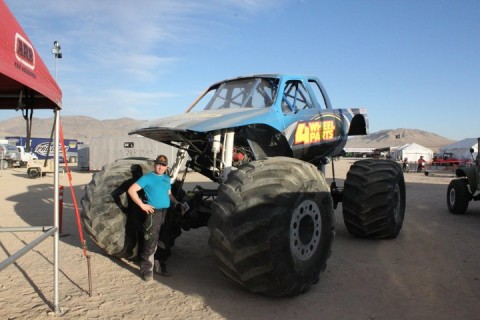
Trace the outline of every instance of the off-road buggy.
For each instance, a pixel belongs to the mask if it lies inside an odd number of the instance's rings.
[[[447,191],[447,205],[450,212],[454,214],[464,214],[467,210],[470,201],[476,201],[480,200],[480,157],[477,152],[476,160],[473,155],[475,149],[471,148],[470,151],[472,158],[473,166],[460,166],[455,171],[457,178],[450,181]],[[480,138],[478,138],[478,147],[480,147]]]
[[[325,89],[316,77],[276,74],[241,77],[214,83],[182,114],[154,121],[130,133],[141,135],[177,148],[178,152],[170,171],[175,195],[188,203],[190,210],[181,218],[171,212],[174,217],[168,225],[171,245],[182,230],[207,226],[210,231],[209,242],[220,270],[227,276],[248,290],[270,296],[291,296],[303,293],[319,280],[319,273],[325,270],[334,237],[334,208],[342,201],[344,222],[350,233],[357,236],[376,239],[395,238],[399,233],[404,219],[405,205],[405,185],[402,169],[396,162],[385,160],[363,160],[355,162],[350,168],[343,188],[337,186],[334,178],[330,186],[326,182],[323,169],[330,158],[341,155],[348,136],[367,134],[368,124],[366,110],[362,108],[333,109]],[[152,168],[152,160],[126,159],[105,166],[86,187],[82,203],[85,228],[96,243],[110,255],[127,258],[136,256],[139,243],[138,227],[140,214],[125,192],[129,185]],[[207,190],[199,186],[191,190],[183,190],[185,174],[192,171],[197,172],[219,184],[218,189]]]
[[[431,166],[456,166],[460,165],[461,161],[461,160],[456,158],[454,154],[446,152],[447,153],[439,154],[434,154],[431,164]]]

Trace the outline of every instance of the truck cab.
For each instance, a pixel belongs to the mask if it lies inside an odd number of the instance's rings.
[[[25,147],[23,146],[16,146],[18,153],[19,151],[20,159],[20,166],[24,167],[27,166],[28,161],[33,160],[37,160],[38,158],[34,153],[25,151]]]
[[[192,160],[191,164],[198,172],[214,181],[224,181],[233,167],[237,167],[248,162],[266,159],[270,157],[283,156],[318,164],[324,163],[326,157],[341,155],[348,136],[368,134],[368,123],[367,112],[365,108],[334,109],[322,84],[318,78],[311,76],[283,74],[262,74],[232,78],[215,83],[206,89],[183,114],[154,120],[129,134],[138,134],[186,151]],[[222,154],[219,148],[220,140],[232,146],[233,154]],[[180,163],[176,168],[182,167]]]
[[[8,144],[0,144],[0,162],[3,170],[9,167],[21,166],[20,165],[21,161],[20,157],[20,153],[18,151],[16,147]]]

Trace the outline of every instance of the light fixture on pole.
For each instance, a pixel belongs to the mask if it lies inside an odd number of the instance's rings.
[[[57,80],[57,59],[61,59],[62,58],[61,47],[59,42],[58,41],[54,41],[53,47],[52,50],[52,54],[54,54],[55,60],[55,80]]]

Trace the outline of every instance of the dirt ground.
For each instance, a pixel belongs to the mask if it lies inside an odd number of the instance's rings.
[[[244,291],[222,275],[216,268],[208,243],[208,230],[204,228],[185,232],[178,238],[168,265],[173,274],[171,278],[155,277],[154,283],[145,283],[140,279],[137,264],[105,256],[86,235],[88,253],[91,257],[92,283],[92,296],[88,295],[87,259],[83,256],[67,174],[60,176],[60,183],[65,186],[62,232],[60,239],[60,254],[59,305],[65,319],[342,319],[480,319],[480,203],[471,203],[467,214],[458,217],[447,212],[445,191],[451,178],[447,171],[427,176],[420,173],[406,173],[407,201],[406,215],[402,231],[397,239],[380,241],[365,240],[351,236],[344,226],[341,205],[336,209],[336,236],[326,270],[321,276],[320,282],[305,294],[294,298],[271,299]],[[11,265],[0,272],[0,319],[51,319],[54,298],[53,283],[53,238],[44,241]],[[49,175],[41,179],[28,179],[25,168],[0,171],[0,227],[8,227],[53,225],[53,177]],[[2,232],[0,236],[0,261],[4,259],[40,235],[34,232]],[[83,194],[83,186],[90,181],[92,174],[87,172],[77,172],[73,166],[72,181],[78,204]],[[334,162],[338,185],[343,185],[343,180],[353,160],[344,159]],[[329,166],[325,175],[331,182],[332,172]],[[195,184],[198,176],[190,175],[190,184]]]

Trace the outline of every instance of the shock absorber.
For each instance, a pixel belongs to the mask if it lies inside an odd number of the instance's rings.
[[[233,132],[228,132],[224,134],[224,139],[223,160],[224,168],[222,176],[222,180],[225,182],[228,176],[232,169],[233,160],[234,138],[235,133]]]
[[[213,160],[213,165],[212,170],[214,175],[217,176],[220,171],[217,171],[217,156],[221,149],[221,135],[219,134],[217,134],[213,136],[212,146]]]

